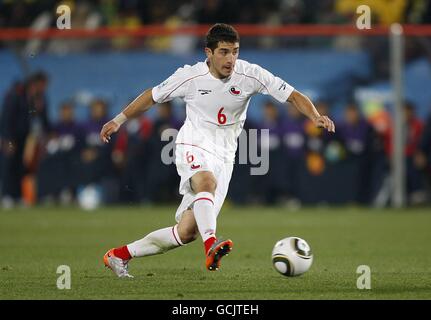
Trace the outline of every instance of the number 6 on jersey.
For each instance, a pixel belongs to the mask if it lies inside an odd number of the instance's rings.
[[[219,111],[217,116],[218,118],[218,123],[223,125],[224,124],[225,124],[227,120],[226,115],[222,113],[224,109],[224,107],[221,107]]]

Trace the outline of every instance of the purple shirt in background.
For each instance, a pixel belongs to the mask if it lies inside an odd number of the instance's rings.
[[[80,126],[75,122],[58,122],[53,126],[53,130],[56,136],[49,140],[46,147],[48,154],[54,154],[58,152],[67,151],[73,150],[76,147],[82,142],[82,135]]]
[[[281,125],[280,129],[280,133],[282,138],[282,142],[288,156],[299,157],[303,156],[306,147],[305,142],[306,141],[304,129],[305,119],[302,118],[298,119],[285,118]]]
[[[258,125],[259,130],[265,129],[269,129],[269,138],[268,145],[266,145],[264,141],[261,140],[261,138],[258,138],[258,143],[260,143],[262,147],[265,147],[269,149],[269,151],[274,151],[280,148],[281,144],[282,134],[281,120],[272,121],[268,121],[264,119],[264,121]],[[258,132],[259,137],[261,132]]]
[[[71,135],[78,137],[81,135],[81,131],[82,129],[78,123],[74,122],[58,122],[54,127],[54,131],[58,136]]]
[[[84,141],[87,146],[101,146],[105,145],[101,140],[99,136],[100,131],[104,124],[110,120],[111,119],[105,118],[103,118],[99,120],[89,120],[86,122],[82,124],[81,129],[82,127],[82,132],[84,136]]]
[[[348,151],[355,155],[359,155],[363,154],[366,149],[368,141],[367,142],[370,126],[363,118],[357,124],[353,125],[346,122],[341,123],[337,126],[337,130],[340,136],[344,142],[346,147]]]

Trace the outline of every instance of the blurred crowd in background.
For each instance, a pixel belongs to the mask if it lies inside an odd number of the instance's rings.
[[[161,162],[161,150],[168,143],[160,138],[162,133],[167,128],[179,129],[183,121],[175,116],[170,103],[157,105],[157,115],[151,119],[145,115],[130,121],[116,134],[110,144],[103,144],[98,136],[102,125],[110,119],[108,101],[96,98],[90,103],[87,121],[76,121],[73,101],[66,101],[59,106],[60,114],[58,121],[52,121],[47,117],[46,89],[49,84],[49,77],[44,72],[35,72],[23,83],[14,83],[3,99],[0,128],[1,146],[0,158],[2,206],[6,209],[18,204],[72,204],[90,185],[102,203],[137,203],[146,204],[175,202],[179,199],[178,188],[179,179],[174,164],[166,165]],[[330,134],[317,128],[291,105],[280,105],[268,99],[263,106],[263,118],[258,122],[247,120],[245,129],[269,129],[270,136],[268,143],[258,145],[260,150],[267,149],[270,157],[269,172],[263,176],[250,176],[250,166],[236,163],[228,198],[234,203],[285,204],[297,206],[303,203],[354,203],[366,205],[384,206],[389,203],[390,186],[389,177],[392,132],[390,126],[386,131],[380,132],[362,116],[359,108],[353,103],[346,105],[342,119],[336,123],[336,134]],[[405,156],[407,175],[406,187],[409,205],[427,204],[431,169],[431,115],[425,123],[415,116],[415,106],[407,101],[404,106],[404,120],[407,126]],[[316,106],[322,114],[330,114],[330,106],[324,101],[317,101]],[[312,197],[318,193],[322,199]]]
[[[1,206],[6,209],[16,205],[51,204],[71,204],[86,198],[92,203],[177,203],[179,178],[174,165],[164,165],[161,160],[161,151],[167,142],[161,140],[161,133],[168,128],[180,129],[184,119],[169,103],[157,106],[155,115],[146,115],[128,122],[109,144],[103,144],[98,136],[101,128],[120,108],[114,91],[132,95],[135,87],[145,86],[148,79],[154,86],[154,72],[165,74],[154,57],[146,56],[147,61],[154,69],[146,70],[140,62],[141,53],[166,53],[174,63],[181,56],[194,56],[203,49],[203,37],[185,35],[133,37],[124,35],[105,38],[77,39],[33,39],[0,41],[0,53],[6,60],[3,76],[9,84],[0,83],[0,184]],[[290,65],[287,75],[296,82],[306,78],[305,88],[319,87],[321,93],[334,93],[332,100],[319,95],[313,100],[321,113],[332,115],[335,109],[343,111],[336,118],[337,133],[329,134],[316,128],[291,106],[278,104],[272,100],[257,100],[262,112],[259,117],[248,117],[245,130],[270,128],[270,143],[259,145],[260,150],[268,151],[270,156],[269,172],[263,176],[250,176],[250,165],[236,164],[228,196],[231,203],[284,204],[295,207],[304,204],[328,203],[332,204],[353,203],[383,207],[390,203],[392,138],[391,114],[385,110],[388,98],[376,109],[373,96],[385,96],[381,89],[389,87],[389,41],[387,36],[333,36],[300,37],[280,36],[241,36],[241,48],[265,54],[257,56],[265,61],[267,53],[281,49],[273,59],[283,59],[289,51],[304,56],[314,49],[313,62],[325,56],[320,73],[333,76],[319,79],[310,72],[302,74]],[[0,4],[0,28],[27,28],[42,30],[56,27],[56,7],[63,3],[71,7],[71,28],[123,27],[132,29],[155,24],[172,28],[220,22],[235,24],[258,24],[268,26],[282,26],[292,24],[356,24],[358,6],[367,5],[371,8],[372,24],[390,25],[395,22],[421,25],[431,23],[431,1],[417,0],[197,0],[122,0],[66,1],[2,0]],[[406,71],[406,93],[411,97],[404,102],[406,186],[407,198],[410,205],[429,204],[431,172],[431,113],[427,119],[429,94],[426,89],[428,84],[431,53],[431,37],[406,37],[405,53]],[[70,83],[81,83],[91,94],[91,99],[85,100],[86,117],[77,116],[77,87]],[[373,86],[367,102],[357,107],[356,89],[363,85]],[[103,53],[95,56],[100,60],[110,53],[119,51],[124,54],[110,55],[106,61],[109,71],[97,65],[91,58],[94,52]],[[40,67],[50,70],[56,90],[47,96],[50,79],[46,72],[28,73]],[[93,82],[85,82],[86,72],[73,64],[91,66]],[[75,57],[68,70],[56,56]],[[67,100],[48,107],[48,101],[54,94]],[[365,53],[365,59],[354,60],[348,53]],[[369,66],[370,74],[359,76],[350,69],[366,70]],[[69,72],[64,79],[55,69],[63,67]],[[100,94],[100,85],[113,94],[109,96]],[[49,108],[56,111],[57,118],[50,118]],[[296,59],[299,68],[309,60]],[[147,77],[132,77],[138,70]],[[334,72],[338,64],[347,66]],[[136,50],[138,57],[127,55]],[[103,69],[97,78],[95,69]],[[334,56],[326,54],[330,48]],[[414,112],[421,110],[421,118]]]
[[[91,20],[100,25],[133,27],[151,24],[184,24],[188,23],[203,24],[211,24],[221,21],[231,24],[239,23],[280,25],[285,24],[326,24],[349,23],[356,15],[356,8],[361,5],[369,5],[373,14],[373,23],[387,25],[394,22],[420,24],[431,22],[431,4],[426,0],[281,0],[178,0],[174,1],[166,0],[74,0],[70,1],[4,0],[0,3],[0,27],[28,27],[39,17],[46,12],[53,13],[59,4],[69,5],[76,14],[72,23],[74,27],[87,27]]]
[[[279,26],[293,24],[355,24],[358,17],[357,8],[361,5],[367,5],[371,8],[372,25],[389,25],[395,22],[413,24],[424,24],[431,23],[431,2],[427,0],[240,0],[179,0],[175,1],[165,0],[72,0],[68,1],[4,0],[0,2],[0,27],[27,27],[36,30],[42,30],[56,27],[57,7],[61,4],[67,4],[71,9],[71,28],[95,29],[99,27],[121,27],[133,29],[148,25],[162,25],[173,29],[178,27],[221,22],[232,24],[258,24],[268,26]],[[117,36],[110,39],[53,39],[46,41],[35,39],[27,42],[17,41],[14,46],[20,47],[25,46],[25,54],[34,55],[43,52],[60,54],[111,49],[125,51],[146,49],[157,52],[168,52],[180,54],[186,54],[202,48],[203,38],[190,35],[176,35],[174,36],[155,36],[139,37]],[[276,49],[299,46],[304,47],[331,46],[341,50],[355,51],[361,48],[370,53],[374,65],[375,79],[387,78],[388,73],[386,61],[388,46],[387,37],[377,37],[373,39],[358,36],[310,37],[289,37],[263,36],[261,37],[242,37],[241,42],[242,48]],[[413,38],[407,39],[406,61],[410,61],[420,56],[430,56],[431,41],[426,38]],[[8,47],[14,43],[9,41]]]

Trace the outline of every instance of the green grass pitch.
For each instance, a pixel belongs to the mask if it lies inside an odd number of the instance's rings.
[[[174,207],[112,207],[86,213],[76,208],[41,208],[0,212],[0,299],[251,299],[431,299],[431,209],[386,210],[351,208],[311,208],[293,212],[280,208],[224,208],[218,220],[218,235],[233,240],[234,248],[231,254],[223,259],[221,270],[217,272],[205,271],[202,240],[161,255],[135,259],[130,264],[130,271],[135,279],[117,279],[111,271],[104,268],[102,258],[107,249],[134,241],[156,229],[174,224]],[[272,248],[276,241],[287,236],[300,236],[308,241],[314,253],[314,261],[310,271],[300,277],[290,278],[281,276],[273,269],[270,257]],[[58,276],[56,272],[59,265],[68,265],[71,269],[71,290],[58,290],[56,284]],[[360,290],[355,286],[359,275],[356,271],[359,265],[368,265],[371,269],[371,290]]]

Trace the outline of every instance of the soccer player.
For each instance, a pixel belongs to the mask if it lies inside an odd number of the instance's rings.
[[[153,104],[165,102],[177,97],[183,98],[186,103],[186,119],[176,138],[175,164],[181,179],[179,191],[184,196],[175,216],[177,224],[166,228],[157,230],[130,244],[109,250],[104,257],[104,264],[120,277],[131,277],[128,272],[128,263],[132,258],[160,254],[193,241],[200,235],[203,241],[206,258],[206,268],[211,271],[220,269],[220,259],[231,251],[233,244],[231,240],[222,240],[216,238],[216,220],[228,191],[228,187],[232,172],[238,138],[246,118],[246,114],[250,99],[255,94],[260,93],[271,96],[283,103],[289,101],[318,126],[335,133],[334,123],[325,115],[320,115],[310,100],[286,82],[258,65],[238,59],[239,49],[239,35],[232,26],[224,24],[214,24],[207,33],[205,51],[207,59],[192,66],[185,65],[158,86],[146,90],[133,101],[119,114],[103,126],[99,136],[105,143],[109,142],[112,134],[118,131],[124,122],[148,110]]]

